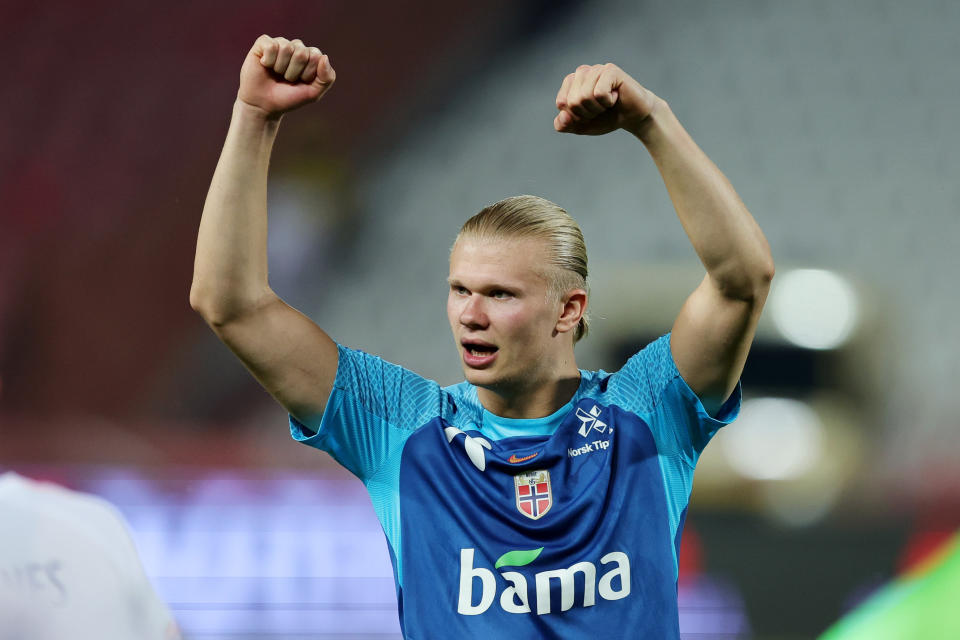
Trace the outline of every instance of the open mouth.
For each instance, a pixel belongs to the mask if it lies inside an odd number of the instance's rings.
[[[462,343],[467,352],[474,356],[481,357],[490,355],[496,352],[498,348],[492,345],[469,343]]]
[[[460,343],[464,350],[464,361],[468,366],[481,368],[492,364],[496,357],[498,351],[498,347],[488,343],[470,340],[464,340]]]

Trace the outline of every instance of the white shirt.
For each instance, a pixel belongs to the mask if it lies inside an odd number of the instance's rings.
[[[168,640],[180,637],[169,610],[156,594],[145,573],[125,521],[114,507],[101,498],[30,480],[9,471],[0,476],[0,640],[52,640],[93,638],[107,640]]]

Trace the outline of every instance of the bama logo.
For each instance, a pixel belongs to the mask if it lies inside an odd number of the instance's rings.
[[[506,585],[499,597],[499,606],[505,613],[522,614],[535,612],[538,616],[551,613],[551,584],[560,584],[560,611],[568,611],[577,604],[577,585],[582,583],[582,596],[579,600],[579,606],[587,607],[595,605],[597,595],[604,600],[620,600],[630,595],[630,565],[628,556],[622,552],[615,551],[603,555],[600,560],[602,574],[597,581],[598,568],[594,563],[586,561],[577,562],[569,567],[538,572],[533,577],[533,584],[529,586],[525,575],[514,571],[499,571]],[[475,548],[460,549],[459,595],[457,609],[460,615],[480,615],[487,611],[497,598],[497,580],[493,570],[482,567],[474,567]],[[495,570],[505,566],[523,566],[531,563],[542,553],[543,547],[533,550],[508,552],[495,562]],[[473,591],[476,580],[480,582],[479,599]]]

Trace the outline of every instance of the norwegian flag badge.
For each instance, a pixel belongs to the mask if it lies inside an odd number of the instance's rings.
[[[553,503],[551,484],[549,470],[534,470],[521,473],[515,476],[515,491],[516,505],[521,514],[531,519],[539,519],[549,511]]]

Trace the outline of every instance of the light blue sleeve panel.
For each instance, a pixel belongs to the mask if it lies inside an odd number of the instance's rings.
[[[365,482],[377,474],[388,460],[398,466],[402,445],[413,431],[441,414],[445,395],[438,384],[408,370],[363,352],[338,345],[339,359],[334,386],[316,434],[290,416],[291,435],[296,440],[326,451],[343,466]]]
[[[399,366],[386,362],[378,357],[338,345],[338,367],[333,389],[316,434],[301,424],[295,417],[290,417],[291,436],[296,440],[328,452],[337,461],[364,482],[391,549],[398,582],[403,585],[403,559],[401,555],[401,537],[399,491],[400,464],[404,444],[417,429],[443,414],[448,397],[438,384]]]
[[[649,424],[660,455],[679,456],[692,468],[706,445],[719,428],[733,421],[739,412],[741,390],[739,385],[714,417],[707,412],[700,400],[684,381],[676,367],[670,348],[670,334],[666,334],[648,345],[629,360],[620,371],[612,375],[608,385],[608,391],[617,405],[642,417]]]
[[[675,538],[689,501],[693,483],[693,471],[698,458],[713,435],[723,426],[733,421],[739,412],[741,397],[740,383],[714,417],[707,412],[700,400],[683,379],[676,367],[670,347],[670,334],[666,334],[648,345],[628,360],[622,369],[609,378],[608,391],[614,404],[641,417],[649,426],[658,451],[658,456],[666,493],[671,536]]]

